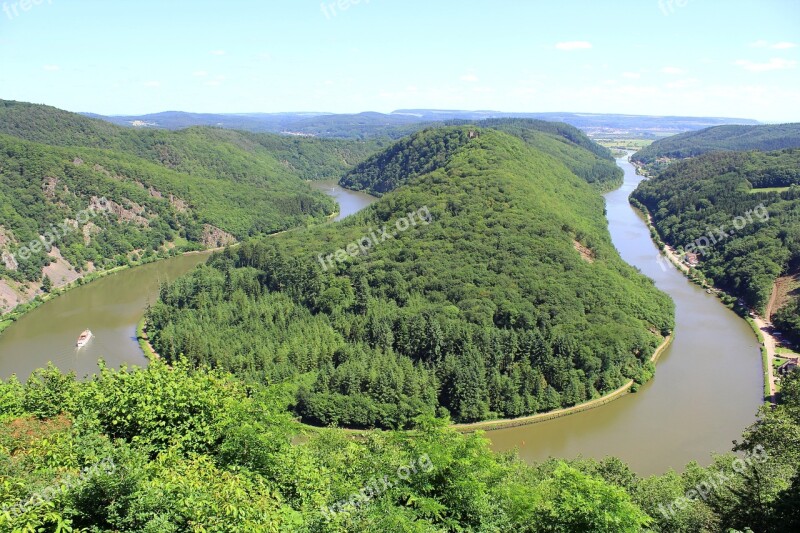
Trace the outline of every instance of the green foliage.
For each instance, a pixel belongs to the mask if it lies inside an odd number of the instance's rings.
[[[174,243],[188,250],[214,244],[207,231],[219,228],[238,239],[281,231],[323,219],[334,210],[334,201],[311,188],[302,180],[337,178],[379,147],[376,141],[367,142],[283,137],[278,135],[245,133],[213,128],[192,128],[178,132],[128,129],[45,106],[0,100],[0,228],[10,243],[7,251],[13,253],[70,220],[74,230],[57,237],[54,242],[65,259],[80,271],[87,268],[90,261],[100,270],[127,263],[129,257],[165,252]],[[0,263],[0,273],[19,282],[42,280],[42,268],[52,262],[48,247],[41,247],[28,258],[19,261],[18,269],[8,269]],[[115,203],[109,211],[85,221],[77,217],[101,196]]]
[[[788,338],[795,343],[800,343],[800,299],[796,298],[786,304],[773,315],[772,320],[775,325],[780,331],[785,332]]]
[[[285,411],[289,391],[282,387],[246,386],[231,375],[203,368],[195,371],[181,361],[171,368],[157,360],[146,369],[101,370],[100,374],[83,383],[50,367],[22,386],[14,381],[0,385],[0,465],[0,529],[7,531],[296,531],[300,532],[469,531],[559,532],[622,531],[680,532],[746,530],[758,532],[793,530],[798,521],[797,497],[800,433],[800,371],[783,379],[784,402],[775,409],[766,408],[736,448],[757,459],[749,462],[734,454],[718,455],[709,468],[690,463],[683,473],[640,478],[618,459],[562,461],[528,465],[509,454],[494,454],[482,434],[462,435],[447,427],[450,420],[419,417],[412,432],[370,432],[358,438],[337,430],[309,432],[294,423]],[[60,414],[41,419],[42,406]],[[27,403],[36,413],[23,410],[24,398],[41,398]],[[706,495],[697,497],[696,488],[706,482]],[[69,395],[61,410],[51,408]]]
[[[482,127],[490,128],[505,132],[521,138],[526,144],[560,160],[574,173],[603,192],[613,190],[622,185],[623,179],[623,172],[616,164],[610,150],[596,143],[579,129],[565,123],[526,119],[490,119],[477,123]]]
[[[574,405],[616,389],[632,377],[642,383],[653,374],[647,360],[672,327],[672,304],[653,284],[622,262],[609,240],[601,199],[593,189],[557,161],[507,134],[485,129],[474,139],[461,127],[424,131],[375,158],[381,171],[364,169],[365,175],[399,176],[408,168],[409,180],[368,209],[338,224],[251,242],[213,257],[207,265],[164,289],[148,316],[155,350],[172,362],[182,354],[194,363],[224,368],[251,382],[297,384],[295,411],[312,424],[394,428],[411,427],[416,415],[447,412],[458,422],[524,415]],[[415,224],[365,253],[323,267],[319,258],[411,213],[415,213]],[[576,248],[576,243],[592,251],[588,260]],[[424,206],[430,214],[430,222],[417,215]]]
[[[622,184],[622,172],[607,149],[595,143],[579,130],[566,124],[524,119],[491,119],[477,122],[470,126],[461,121],[455,121],[459,126],[445,129],[441,127],[429,128],[400,141],[360,164],[339,181],[342,186],[357,190],[365,190],[376,196],[380,196],[419,176],[443,167],[449,160],[453,153],[468,143],[471,135],[479,135],[481,131],[488,128],[513,135],[521,139],[529,146],[558,159],[574,173],[601,190],[610,190]]]
[[[800,123],[791,124],[763,125],[722,125],[695,131],[690,131],[658,140],[634,154],[631,160],[658,168],[664,160],[689,158],[715,151],[743,151],[754,150],[769,151],[800,147]]]
[[[776,277],[797,271],[800,261],[800,149],[773,152],[712,153],[671,165],[654,179],[643,181],[632,196],[648,208],[660,236],[670,245],[689,251],[691,246],[702,253],[698,269],[716,285],[741,298],[747,306],[763,311],[769,299]],[[777,183],[792,185],[786,192],[748,194],[752,187],[772,186]],[[792,318],[786,317],[783,323],[796,335],[798,330],[792,325]],[[791,313],[796,307],[791,305],[785,313]],[[723,238],[717,228],[726,233]]]
[[[231,376],[202,369],[196,372],[181,363],[172,368],[156,361],[146,369],[103,370],[90,381],[79,383],[52,370],[51,388],[60,390],[58,383],[71,383],[76,400],[63,416],[42,420],[26,416],[0,424],[0,507],[0,526],[3,530],[118,531],[218,531],[381,532],[398,528],[411,531],[585,531],[586,525],[602,527],[613,525],[622,532],[648,519],[621,490],[594,474],[563,465],[555,473],[539,471],[509,457],[494,455],[481,435],[463,436],[446,427],[447,420],[419,418],[415,433],[373,433],[358,441],[336,431],[302,435],[284,412],[284,394],[278,388],[245,387]],[[338,507],[336,503],[363,492],[367,499],[357,508]],[[38,381],[24,387],[42,388]]]
[[[534,523],[546,525],[531,531],[563,532],[580,531],[605,532],[638,532],[651,521],[649,517],[640,510],[630,499],[623,489],[609,485],[601,480],[591,478],[562,463],[555,471],[552,478],[545,481],[540,488],[544,502],[533,513],[538,516]]]

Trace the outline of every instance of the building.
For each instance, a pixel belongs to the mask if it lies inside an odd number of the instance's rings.
[[[795,370],[798,366],[798,358],[790,359],[781,365],[778,369],[778,373],[784,376]]]

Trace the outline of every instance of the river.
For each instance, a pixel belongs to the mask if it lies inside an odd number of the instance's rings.
[[[605,196],[612,240],[625,260],[656,281],[657,286],[677,302],[675,340],[658,364],[655,379],[635,393],[596,409],[539,424],[487,432],[495,450],[518,448],[522,458],[531,462],[552,456],[570,458],[580,455],[598,458],[614,454],[642,475],[680,469],[691,460],[709,464],[711,451],[726,452],[745,427],[753,421],[762,396],[761,360],[758,346],[749,325],[671,267],[663,270],[645,223],[629,205],[628,196],[641,179],[625,158],[617,162],[626,173],[623,187]],[[189,255],[126,270],[71,291],[27,314],[0,335],[0,378],[15,373],[22,379],[49,361],[66,370],[75,370],[80,377],[97,371],[96,360],[102,357],[112,366],[147,363],[135,339],[135,328],[148,303],[156,300],[159,283],[179,276],[207,259],[207,255]],[[331,182],[316,182],[311,185],[334,197],[340,204],[338,220],[360,210],[376,200],[371,196],[346,190]],[[81,351],[74,350],[76,336],[88,326],[97,336]]]
[[[624,186],[605,196],[609,228],[613,242],[623,259],[654,280],[658,288],[670,295],[676,304],[676,324],[673,342],[658,362],[655,378],[637,392],[598,408],[562,418],[532,425],[487,432],[494,449],[500,451],[517,447],[522,458],[529,461],[545,460],[549,457],[575,458],[580,455],[599,459],[611,455],[619,457],[641,475],[662,473],[671,468],[681,472],[686,463],[695,460],[702,464],[710,464],[712,452],[729,452],[734,439],[740,438],[742,431],[755,420],[756,411],[762,402],[763,384],[760,350],[754,335],[747,323],[702,289],[690,282],[665,260],[657,260],[660,255],[640,214],[629,205],[628,197],[642,179],[627,159],[616,160],[625,173]]]
[[[34,369],[47,366],[49,361],[65,371],[74,370],[80,378],[97,372],[97,360],[103,358],[109,367],[117,368],[124,364],[144,366],[147,361],[136,340],[136,327],[148,305],[156,300],[160,283],[173,280],[207,260],[210,253],[181,256],[121,271],[69,291],[26,314],[0,335],[0,378],[5,379],[14,374],[24,381]],[[341,206],[335,221],[359,211],[378,199],[366,194],[343,189],[334,182],[313,182],[312,186],[335,198]],[[76,350],[75,343],[79,334],[86,328],[93,330],[94,338],[82,349]]]
[[[308,182],[312,188],[326,194],[336,200],[339,205],[339,211],[332,221],[339,221],[359,211],[377,200],[377,198],[362,192],[354,191],[342,188],[335,180],[325,180],[321,181]]]

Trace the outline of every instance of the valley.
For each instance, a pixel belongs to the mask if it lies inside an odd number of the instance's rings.
[[[800,4],[789,0],[726,3],[677,0],[587,2],[326,0],[323,6],[310,2],[71,1],[9,0],[0,20],[0,533],[769,533],[800,530],[800,81]]]

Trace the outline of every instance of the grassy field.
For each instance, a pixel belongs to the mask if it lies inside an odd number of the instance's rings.
[[[603,146],[613,150],[632,150],[637,151],[651,144],[654,141],[650,139],[630,138],[595,138],[594,141]]]
[[[754,188],[749,191],[750,194],[776,192],[780,193],[789,190],[790,187],[772,187],[768,188]]]
[[[778,346],[776,349],[776,354],[780,357],[789,358],[800,357],[798,353],[789,348]]]

